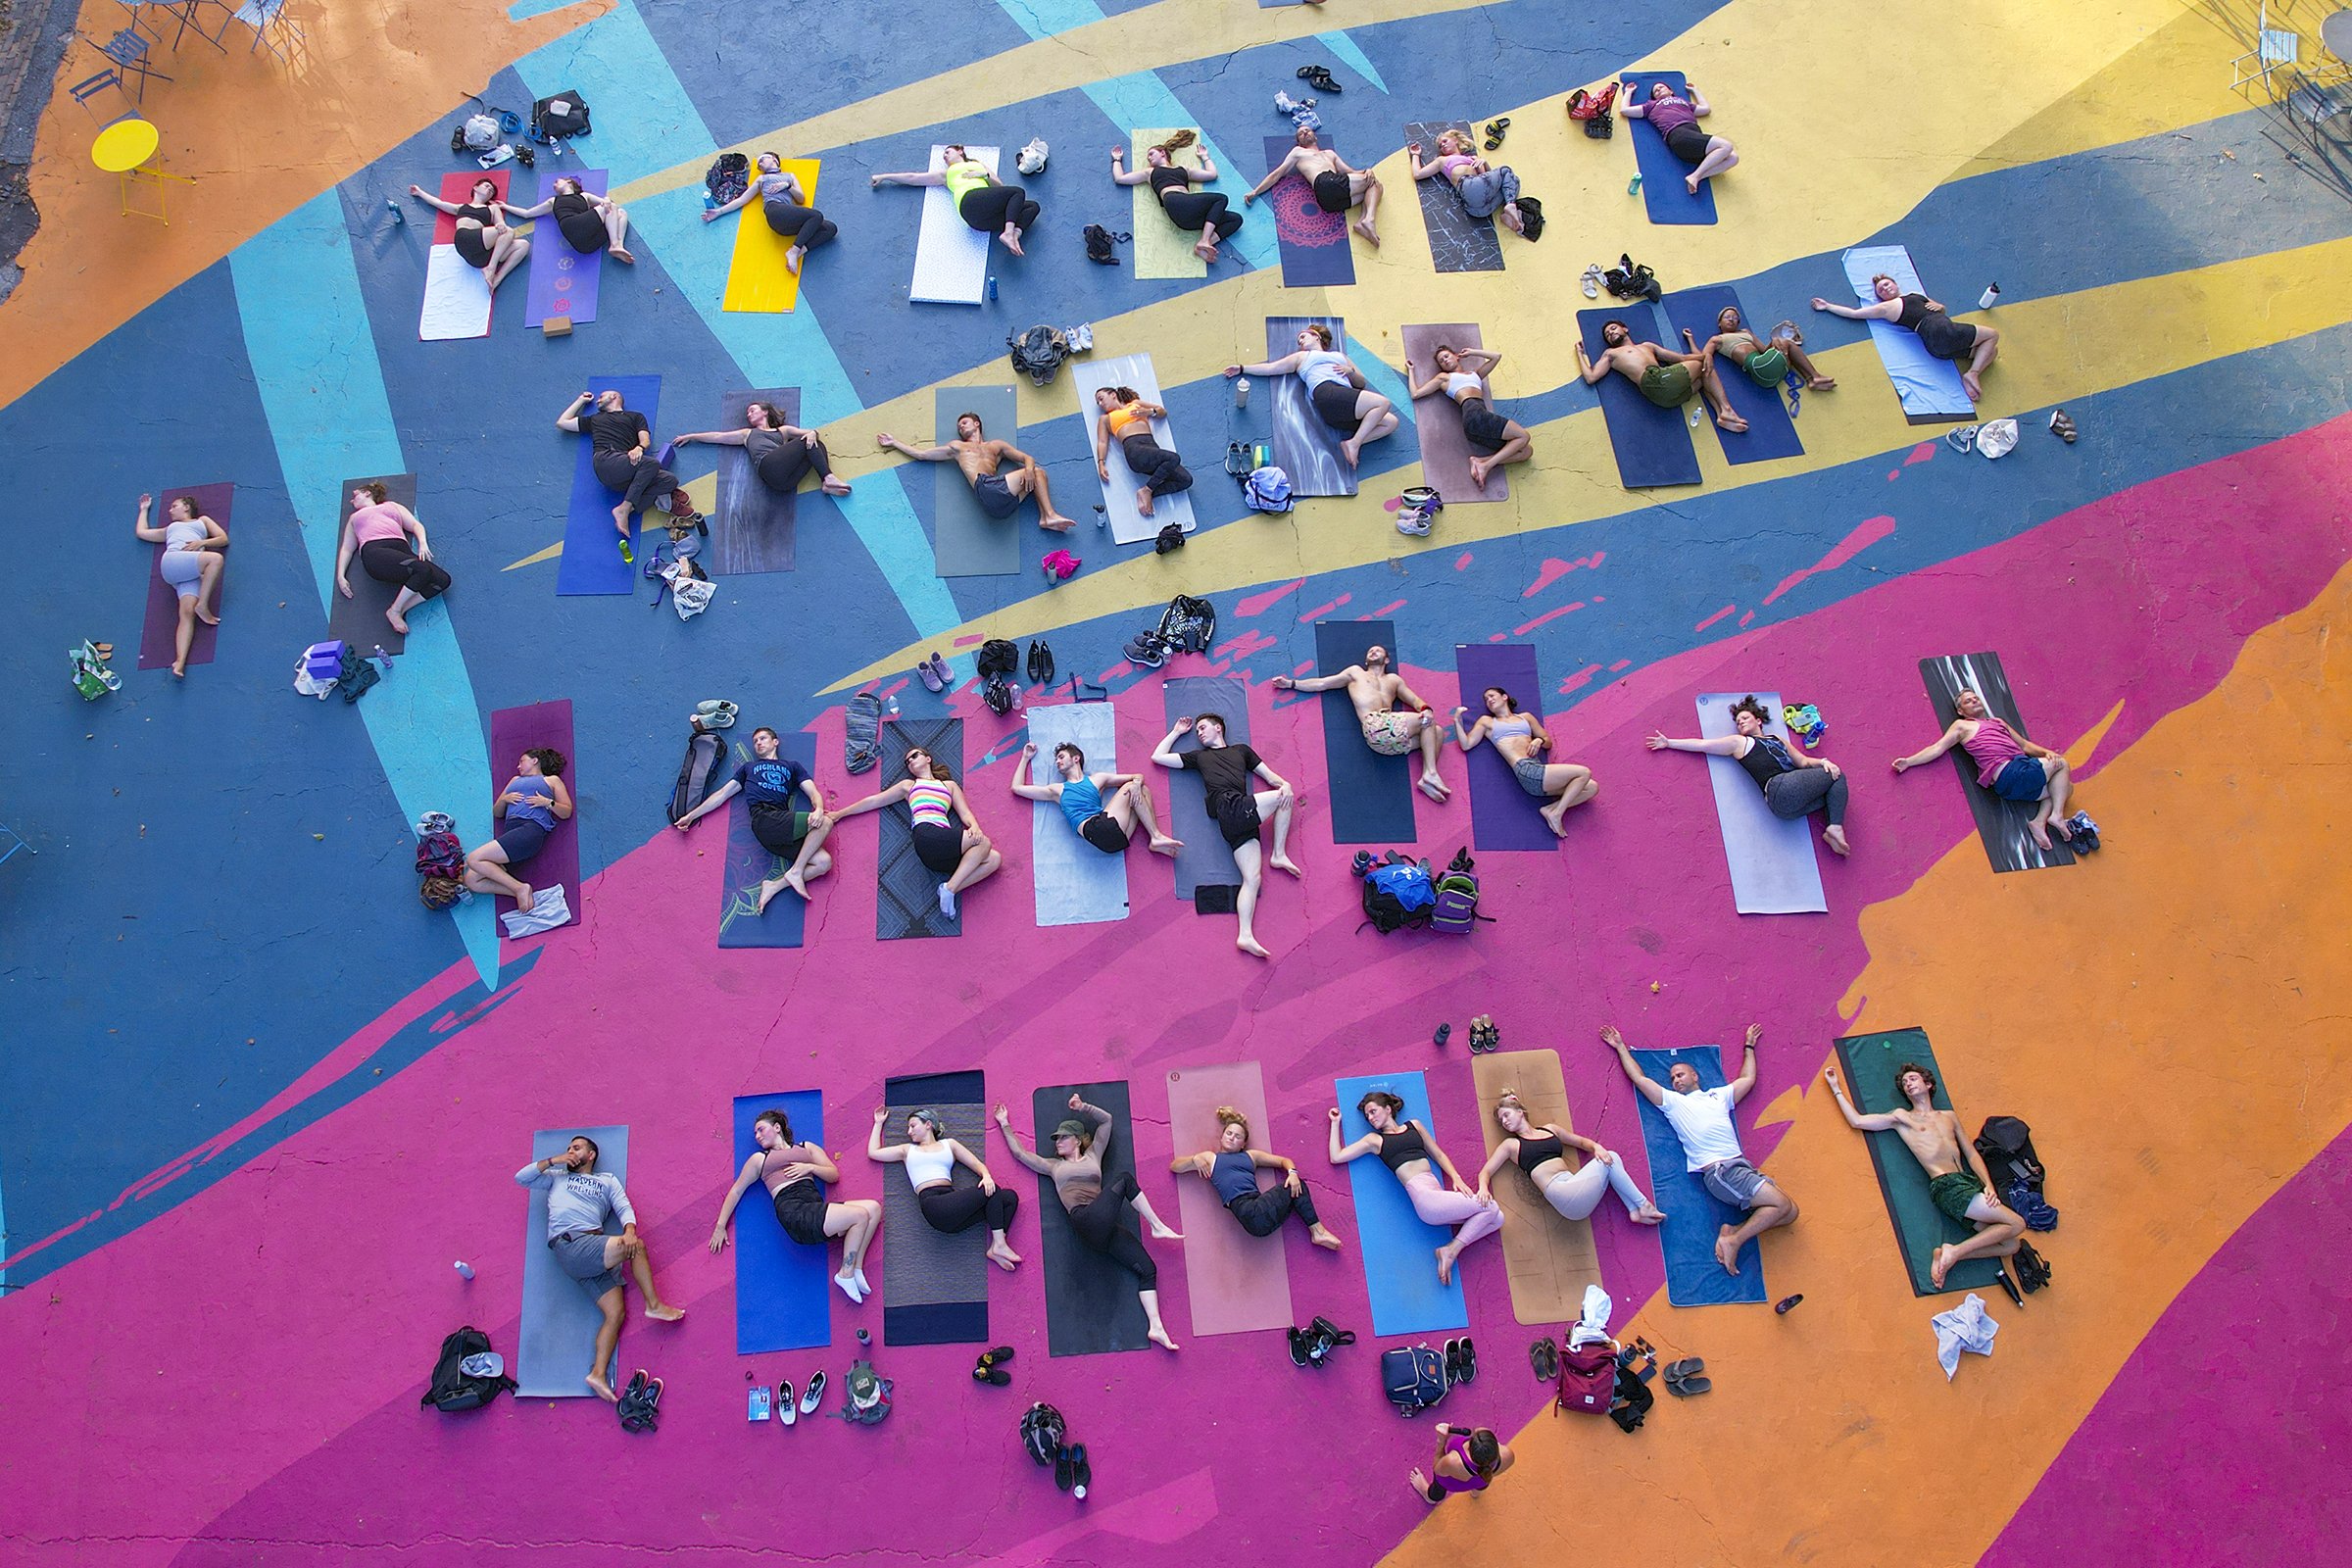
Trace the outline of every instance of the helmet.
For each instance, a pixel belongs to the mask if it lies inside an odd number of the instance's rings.
[[[1041,137],[1034,137],[1017,153],[1015,162],[1017,171],[1024,175],[1035,175],[1043,172],[1047,165],[1050,150],[1047,142]]]
[[[1031,1406],[1020,1420],[1018,1431],[1024,1449],[1039,1466],[1052,1466],[1064,1444],[1066,1429],[1062,1414],[1051,1404],[1040,1402]]]

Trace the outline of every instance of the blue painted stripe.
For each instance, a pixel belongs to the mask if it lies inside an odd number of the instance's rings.
[[[341,482],[356,475],[406,471],[361,288],[341,196],[330,188],[233,251],[229,257],[246,347],[290,501],[326,609],[339,542]],[[483,723],[447,608],[419,612],[395,669],[358,707],[403,814],[411,822],[428,810],[449,811],[468,844],[490,836],[489,768]],[[455,910],[457,926],[486,987],[496,987],[500,962],[491,901],[477,898]]]
[[[1352,71],[1363,77],[1384,94],[1389,92],[1384,79],[1365,54],[1346,31],[1317,33],[1316,37]]]

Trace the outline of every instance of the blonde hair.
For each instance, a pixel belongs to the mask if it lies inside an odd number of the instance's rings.
[[[1244,1132],[1246,1142],[1251,1131],[1247,1117],[1234,1106],[1228,1104],[1217,1106],[1212,1114],[1219,1125],[1221,1138],[1224,1129],[1229,1126],[1239,1125]]]
[[[1449,128],[1440,132],[1436,142],[1440,153],[1446,152],[1448,143],[1452,143],[1452,151],[1456,153],[1469,153],[1472,149],[1471,138],[1463,131]]]

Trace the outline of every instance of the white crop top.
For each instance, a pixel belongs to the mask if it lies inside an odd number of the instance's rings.
[[[1482,378],[1475,373],[1457,370],[1446,373],[1444,389],[1447,397],[1458,400],[1467,394],[1483,398],[1485,394]]]
[[[955,1158],[945,1140],[935,1140],[925,1145],[909,1146],[904,1162],[910,1184],[917,1190],[938,1182],[951,1180]]]

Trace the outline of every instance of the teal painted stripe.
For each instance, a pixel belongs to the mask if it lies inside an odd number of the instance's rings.
[[[1384,79],[1365,54],[1346,31],[1317,33],[1316,38],[1328,47],[1340,60],[1385,94],[1389,92]]]
[[[1342,349],[1363,375],[1370,388],[1390,398],[1402,419],[1409,425],[1413,418],[1413,403],[1402,375],[1360,340],[1348,334]]]
[[[330,188],[236,249],[229,257],[247,352],[277,454],[283,480],[325,608],[337,553],[342,480],[358,475],[407,470],[361,289],[341,198]],[[358,707],[406,820],[431,810],[449,811],[468,844],[490,836],[489,765],[481,717],[449,612],[420,610],[395,669]],[[486,987],[495,988],[500,965],[491,900],[479,897],[455,910],[456,924]]]
[[[508,11],[509,20],[516,22],[526,21],[581,2],[581,0],[514,0]]]

